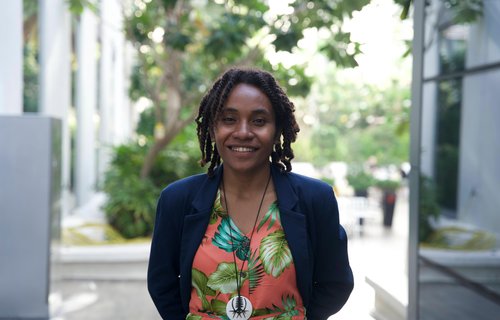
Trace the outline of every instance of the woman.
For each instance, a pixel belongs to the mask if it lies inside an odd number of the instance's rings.
[[[294,106],[271,74],[261,70],[235,68],[227,71],[217,80],[201,102],[197,119],[197,129],[202,155],[201,165],[209,165],[207,174],[196,175],[173,183],[163,190],[158,203],[148,271],[148,289],[159,312],[164,319],[270,319],[274,318],[301,319],[324,319],[340,310],[347,300],[353,288],[353,278],[347,255],[347,237],[339,222],[337,203],[331,187],[325,183],[290,172],[293,155],[291,143],[295,141],[299,129],[294,116]]]

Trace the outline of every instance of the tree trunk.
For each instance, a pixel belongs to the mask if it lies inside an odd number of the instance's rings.
[[[155,160],[158,155],[172,140],[176,135],[182,128],[176,130],[170,130],[160,139],[155,139],[154,143],[148,151],[145,157],[143,165],[141,169],[140,176],[142,180],[148,177],[153,167]]]

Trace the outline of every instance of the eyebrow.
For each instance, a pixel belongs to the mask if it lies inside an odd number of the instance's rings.
[[[254,110],[253,109],[252,113],[257,114],[272,114],[265,108],[261,108],[261,107]],[[220,111],[225,112],[231,112],[238,113],[238,111],[236,108],[230,107],[225,107]]]

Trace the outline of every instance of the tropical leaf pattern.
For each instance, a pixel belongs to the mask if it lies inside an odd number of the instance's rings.
[[[211,216],[209,222],[209,224],[213,224],[217,222],[219,218],[220,217],[224,217],[226,214],[222,206],[220,198],[220,192],[218,192],[217,195],[217,197],[213,207]]]
[[[260,284],[263,278],[264,274],[264,269],[262,264],[258,258],[259,258],[257,250],[255,250],[248,261],[248,271],[249,287],[249,291],[251,295]]]
[[[266,273],[273,276],[273,277],[277,277],[291,264],[293,259],[285,237],[284,231],[281,229],[270,234],[261,241],[260,248],[260,256]]]
[[[204,240],[205,245],[199,247],[198,251],[202,250],[204,254],[197,260],[198,252],[193,263],[192,276],[192,292],[190,306],[190,312],[186,318],[190,320],[198,320],[210,318],[229,320],[226,314],[226,305],[230,298],[236,296],[238,289],[236,274],[241,274],[240,290],[245,290],[247,296],[252,300],[252,295],[269,296],[253,307],[252,317],[263,316],[267,319],[305,319],[305,310],[297,288],[281,289],[280,283],[294,281],[295,277],[295,269],[293,265],[293,259],[281,225],[279,209],[277,202],[272,203],[256,227],[252,241],[241,232],[220,204],[220,190],[213,207]],[[221,259],[217,257],[227,257]]]
[[[266,213],[261,221],[258,226],[257,231],[259,231],[264,224],[268,221],[270,221],[268,225],[267,230],[268,230],[273,226],[275,222],[279,220],[279,211],[278,206],[276,201],[271,204],[271,205],[269,209]]]
[[[235,274],[235,263],[223,263],[225,262],[219,264],[217,270],[208,277],[207,286],[214,290],[219,291],[223,293],[231,293],[237,291],[237,286]]]
[[[239,229],[235,226],[232,220],[229,216],[226,216],[221,219],[221,223],[219,225],[217,229],[218,231],[213,238],[212,243],[219,248],[229,252],[235,251],[237,257],[241,260],[247,260],[248,255],[249,251],[249,246],[250,242],[248,238],[244,235],[240,233]]]

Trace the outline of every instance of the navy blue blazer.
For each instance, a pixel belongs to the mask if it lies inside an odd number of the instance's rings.
[[[347,300],[353,288],[353,275],[348,261],[346,233],[339,223],[338,206],[331,186],[318,180],[292,173],[281,172],[276,166],[272,165],[271,173],[276,192],[281,221],[293,258],[297,276],[297,285],[306,309],[308,319],[325,319],[340,310]],[[196,175],[174,182],[163,190],[158,201],[148,269],[148,290],[159,312],[163,319],[184,319],[189,312],[189,303],[192,289],[191,276],[193,259],[205,233],[222,175],[223,166],[219,166],[212,179],[205,174]]]

